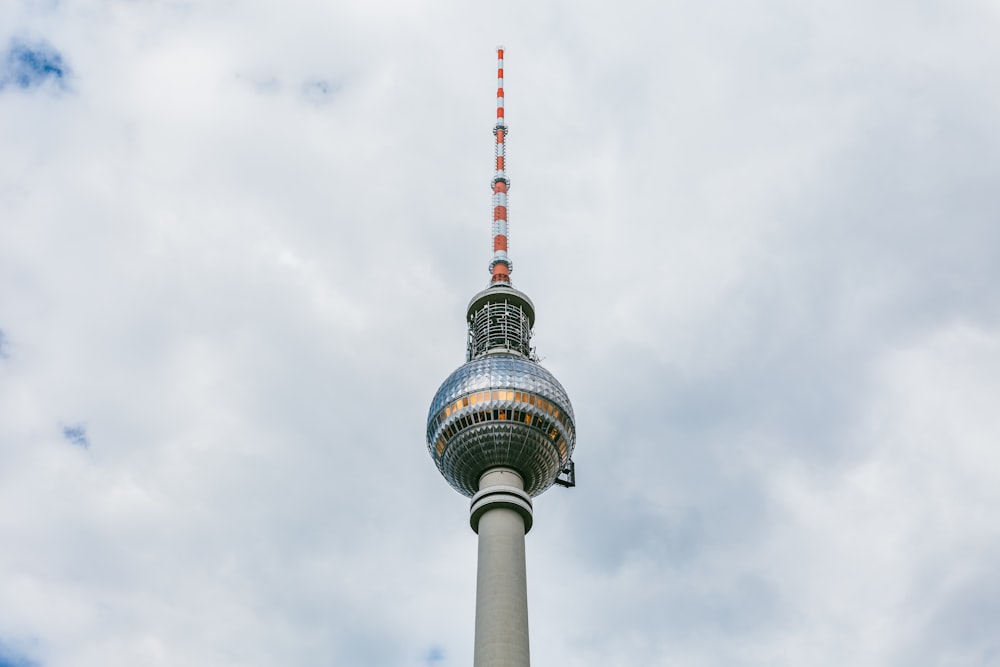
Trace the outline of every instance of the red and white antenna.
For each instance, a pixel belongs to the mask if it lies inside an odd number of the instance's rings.
[[[497,115],[494,131],[496,142],[495,175],[492,182],[493,196],[493,255],[489,267],[491,275],[491,285],[509,285],[512,265],[507,253],[508,245],[507,210],[507,194],[510,184],[505,172],[505,138],[507,131],[504,115],[504,60],[504,49],[500,45],[497,49],[498,63]]]

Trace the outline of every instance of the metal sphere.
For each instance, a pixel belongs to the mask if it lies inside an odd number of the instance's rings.
[[[551,486],[572,455],[575,443],[575,427],[572,406],[565,390],[552,374],[535,362],[515,354],[492,353],[471,360],[452,373],[439,388],[429,410],[427,429],[428,448],[440,472],[456,490],[471,498],[478,489],[480,476],[488,469],[500,466],[512,468],[524,478],[526,492],[533,497]]]

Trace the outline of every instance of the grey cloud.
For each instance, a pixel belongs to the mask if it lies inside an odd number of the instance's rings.
[[[921,653],[931,651],[962,664],[990,664],[1000,658],[1000,642],[995,635],[1000,619],[1000,603],[997,596],[1000,591],[1000,583],[993,572],[983,572],[957,591],[950,592],[934,605],[924,627],[920,628],[914,640],[914,645],[902,651],[902,655],[897,664],[913,664],[920,659]]]
[[[254,5],[205,8],[135,5],[122,12],[88,14],[60,32],[60,49],[89,74],[78,97],[9,96],[0,133],[10,153],[1,180],[0,269],[4,332],[18,340],[0,372],[0,506],[6,548],[0,552],[0,633],[39,637],[36,654],[46,665],[173,664],[466,664],[470,661],[476,549],[465,502],[439,478],[422,441],[427,408],[436,386],[464,357],[464,303],[485,282],[489,248],[493,44],[506,40],[513,278],[537,303],[537,347],[571,395],[578,418],[578,487],[540,496],[528,544],[533,656],[538,664],[929,665],[952,650],[958,663],[991,658],[996,529],[973,509],[994,506],[996,425],[978,405],[995,403],[996,283],[996,55],[994,19],[941,3],[759,3],[743,7],[512,3],[500,17],[472,5]],[[52,426],[85,414],[86,452]],[[946,586],[927,586],[954,561],[972,573]]]

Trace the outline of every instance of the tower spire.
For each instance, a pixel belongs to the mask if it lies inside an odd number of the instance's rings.
[[[507,254],[508,244],[507,211],[507,193],[510,185],[505,170],[505,139],[507,131],[504,115],[504,49],[499,45],[497,49],[498,65],[498,79],[496,124],[493,131],[496,138],[495,173],[492,183],[493,195],[493,254],[489,267],[491,275],[490,285],[510,285],[510,274],[513,266]]]

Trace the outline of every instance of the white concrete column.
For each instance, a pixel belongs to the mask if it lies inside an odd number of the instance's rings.
[[[508,468],[493,468],[480,478],[479,492],[472,498],[470,522],[479,535],[475,634],[474,667],[529,667],[529,650],[524,536],[532,522],[531,498],[523,491],[523,480],[519,474]]]

